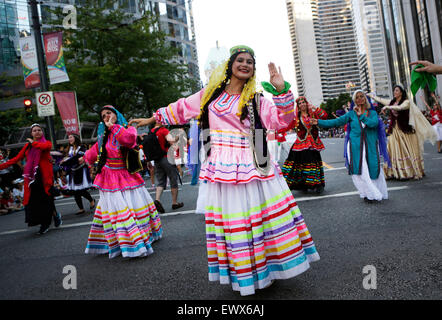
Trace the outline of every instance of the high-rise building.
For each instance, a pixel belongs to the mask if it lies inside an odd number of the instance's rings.
[[[229,58],[230,54],[229,55],[229,51],[226,47],[222,46],[220,47],[217,40],[216,45],[216,47],[211,48],[208,55],[206,62],[204,66],[204,74],[206,83],[209,83],[208,82],[213,71],[222,63]]]
[[[361,85],[358,63],[358,54],[355,31],[353,22],[351,0],[342,0],[338,1],[328,0],[286,0],[291,37],[298,91],[299,94],[304,94],[312,103],[317,105],[326,100],[337,97],[340,93],[348,92],[346,85],[351,82],[357,87]]]
[[[195,79],[200,80],[195,34],[195,30],[193,18],[192,0],[141,0],[121,1],[119,2],[128,2],[133,3],[134,8],[138,10],[137,13],[142,13],[146,10],[156,13],[160,18],[160,29],[167,34],[167,39],[171,46],[178,48],[181,62],[187,65],[189,70],[189,74]]]
[[[29,35],[30,30],[29,25],[29,19],[30,15],[26,1],[20,0],[0,0],[0,73],[6,72],[8,75],[15,76],[22,73],[22,68],[20,62],[19,40],[20,32],[25,32]]]
[[[320,56],[318,50],[321,49],[317,44],[319,40],[314,37],[319,35],[317,20],[313,21],[313,14],[312,1],[308,0],[297,1],[289,0],[286,2],[288,13],[288,17],[295,69],[297,90],[299,95],[306,96],[311,103],[318,106],[322,103],[324,99],[321,80]],[[321,67],[323,67],[323,59],[321,59]]]
[[[389,63],[389,69],[392,85],[399,83],[409,90],[411,82],[411,70],[409,63],[416,60],[428,60],[438,64],[442,64],[442,41],[441,37],[442,31],[442,5],[440,0],[415,0],[411,1],[389,0],[376,0],[380,9],[381,24],[386,42],[386,51]],[[439,85],[436,90],[438,95],[442,97],[442,86]],[[416,99],[416,102],[421,109],[425,109],[420,99]],[[429,92],[419,90],[417,96],[426,95]]]
[[[391,94],[391,82],[388,71],[389,65],[386,53],[386,45],[380,21],[380,10],[376,0],[353,0],[353,14],[358,43],[359,67],[361,82],[361,88],[367,92],[375,92],[377,95],[384,96]]]

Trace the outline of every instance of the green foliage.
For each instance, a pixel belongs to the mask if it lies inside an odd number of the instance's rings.
[[[329,120],[330,119],[334,119],[333,113],[337,112],[336,111],[336,110],[341,109],[343,105],[345,105],[349,102],[351,102],[351,97],[349,93],[342,93],[336,98],[327,100],[326,102],[321,104],[320,107],[327,112]]]
[[[52,91],[72,90],[76,91],[78,103],[86,108],[88,112],[96,112],[104,105],[111,104],[121,111],[127,118],[134,116],[148,116],[158,108],[166,105],[182,97],[184,93],[190,94],[198,89],[196,81],[189,79],[187,67],[177,62],[177,50],[167,45],[164,34],[158,30],[157,17],[148,11],[140,18],[134,21],[132,16],[120,10],[104,10],[113,6],[116,1],[86,0],[83,6],[77,6],[77,29],[64,30],[65,61],[70,81],[50,86]],[[61,25],[63,16],[60,11],[55,11],[60,21],[52,21],[52,25]]]

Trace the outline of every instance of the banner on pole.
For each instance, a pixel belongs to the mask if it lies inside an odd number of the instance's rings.
[[[75,92],[54,92],[55,99],[64,127],[66,131],[67,135],[74,133],[80,135],[80,126],[78,114],[76,101]]]
[[[40,79],[38,65],[37,55],[34,37],[30,36],[31,37],[23,37],[19,39],[19,42],[21,54],[21,63],[22,63],[25,87],[29,89],[31,88],[35,88],[40,86]]]
[[[63,55],[62,36],[63,35],[61,31],[57,32],[48,33],[43,35],[47,67],[48,68],[50,84],[54,84],[69,81],[69,79],[66,68]]]

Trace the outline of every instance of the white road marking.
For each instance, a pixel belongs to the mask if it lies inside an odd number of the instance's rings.
[[[335,194],[326,195],[311,197],[305,197],[295,198],[296,202],[308,201],[329,198],[350,196],[359,194],[358,191],[352,191],[350,192],[346,192]],[[66,225],[62,225],[58,228],[51,227],[51,229],[64,229],[82,226],[91,225],[93,221],[88,221]],[[165,214],[160,214],[160,218],[162,217],[180,215],[190,214],[195,213],[195,209],[192,210],[180,211],[164,213]],[[16,230],[7,231],[3,232],[0,232],[0,236],[4,235],[8,235],[27,231],[30,229],[18,229]],[[389,191],[397,191],[411,188],[408,186],[399,186],[397,187],[392,187],[386,189]],[[442,184],[442,182],[434,182],[430,184]]]
[[[325,172],[328,171],[340,170],[347,169],[345,166],[344,167],[332,168],[326,169],[324,170]]]

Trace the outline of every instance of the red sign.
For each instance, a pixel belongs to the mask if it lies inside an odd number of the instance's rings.
[[[54,92],[54,96],[63,124],[68,135],[74,133],[80,135],[80,126],[77,109],[76,98],[74,92]]]

